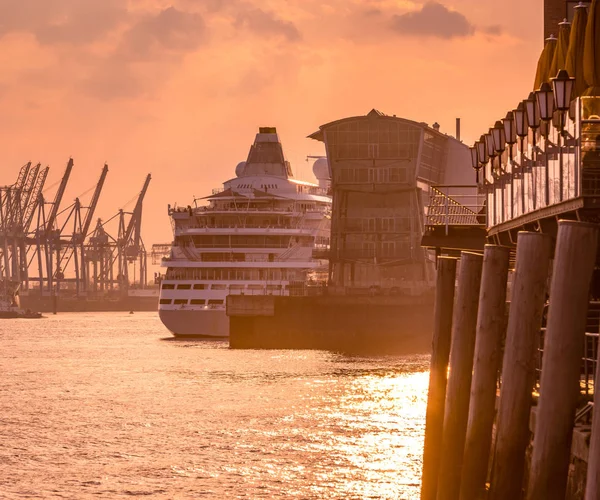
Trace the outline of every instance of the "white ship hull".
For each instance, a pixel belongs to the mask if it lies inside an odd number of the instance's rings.
[[[205,338],[226,339],[229,335],[229,320],[224,309],[218,310],[181,310],[171,310],[159,309],[159,316],[162,322],[175,337],[184,338]]]

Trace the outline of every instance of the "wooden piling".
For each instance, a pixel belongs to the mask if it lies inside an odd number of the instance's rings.
[[[517,254],[502,368],[502,381],[497,418],[497,429],[489,500],[519,500],[522,495],[525,454],[529,438],[529,421],[533,387],[535,376],[535,356],[537,343],[541,328],[543,308],[545,302],[552,241],[551,236],[532,232],[519,232],[517,240]]]
[[[581,361],[584,343],[591,278],[596,260],[599,226],[595,224],[572,221],[559,221],[558,233],[551,287],[547,326],[544,344],[543,361],[539,402],[537,410],[531,467],[527,495],[527,500],[564,500],[566,491],[574,420],[580,391]]]
[[[483,256],[478,254],[463,252],[461,256],[457,296],[454,308],[450,357],[450,373],[448,381],[446,397],[439,473],[436,500],[455,500],[459,498],[461,470],[465,442],[471,381],[472,375],[479,294],[481,279]]]
[[[460,500],[473,500],[482,498],[485,489],[492,438],[492,431],[495,412],[497,378],[501,360],[501,344],[506,328],[506,297],[510,252],[510,248],[486,244],[484,254],[482,280],[479,301],[474,360],[473,378],[470,397],[468,422],[461,482]]]
[[[450,350],[453,309],[455,290],[457,259],[447,257],[438,257],[437,264],[436,292],[434,314],[434,324],[430,370],[428,398],[426,416],[426,426],[424,443],[422,481],[421,490],[421,500],[435,500],[437,492],[437,481],[439,469],[447,380],[447,373]]]

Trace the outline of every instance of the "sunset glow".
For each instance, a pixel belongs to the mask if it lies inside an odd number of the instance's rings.
[[[3,184],[12,182],[22,164],[30,160],[51,164],[50,184],[59,178],[70,154],[75,160],[71,198],[93,185],[105,160],[111,169],[99,208],[99,216],[108,217],[139,190],[147,171],[153,175],[144,213],[144,233],[147,244],[170,239],[166,203],[190,204],[193,195],[203,196],[233,173],[236,163],[244,159],[258,125],[276,126],[297,176],[310,179],[311,171],[305,155],[323,153],[321,144],[305,138],[322,124],[341,117],[366,114],[372,108],[418,121],[441,123],[441,131],[454,135],[454,118],[462,117],[462,138],[467,144],[529,91],[542,45],[542,2],[505,1],[499,10],[494,2],[455,0],[438,3],[402,0],[255,1],[251,0],[148,0],[125,3],[118,0],[79,0],[31,0],[0,3],[0,60],[4,69],[0,82],[0,100],[3,110],[0,132],[9,148],[2,148]]]

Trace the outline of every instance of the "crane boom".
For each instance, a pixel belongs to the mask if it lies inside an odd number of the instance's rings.
[[[41,194],[50,168],[47,165],[38,176],[37,180],[30,197],[32,201],[27,205],[25,213],[23,217],[23,230],[26,234],[28,232],[36,209],[42,201]]]
[[[51,211],[48,218],[45,228],[47,232],[53,229],[61,202],[73,167],[74,163],[72,158],[70,158],[58,189],[56,193],[54,202],[53,202]]]
[[[82,231],[82,238],[85,238],[89,230],[98,201],[108,172],[108,166],[109,165],[105,164],[102,170],[101,175],[96,187],[93,195],[83,224]]]
[[[141,216],[142,204],[144,198],[152,176],[148,174],[145,181],[144,185],[140,194],[137,201],[123,238],[123,244],[127,244],[131,237],[136,224],[140,224],[141,220]]]
[[[21,194],[20,219],[20,224],[23,224],[26,212],[30,202],[32,199],[32,193],[36,184],[41,165],[40,162],[32,168],[30,168],[28,176],[26,181],[23,187]]]
[[[28,177],[29,171],[31,166],[31,162],[29,162],[21,167],[17,180],[9,189],[8,193],[9,197],[8,202],[8,209],[7,218],[8,226],[14,229],[16,225],[20,222],[21,212],[21,203],[22,191]]]
[[[22,166],[19,173],[17,180],[13,186],[13,188],[18,189],[22,189],[25,183],[29,170],[31,166],[31,162],[28,162],[28,163]]]

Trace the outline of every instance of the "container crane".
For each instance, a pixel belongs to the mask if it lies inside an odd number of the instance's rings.
[[[126,290],[129,284],[128,263],[134,263],[139,257],[140,261],[139,268],[140,285],[145,288],[147,280],[146,267],[146,254],[141,235],[142,205],[146,193],[152,176],[149,173],[146,178],[142,189],[140,193],[128,224],[125,227],[125,212],[120,209],[119,216],[118,259],[118,265],[119,269],[118,278],[123,284],[123,289]]]

